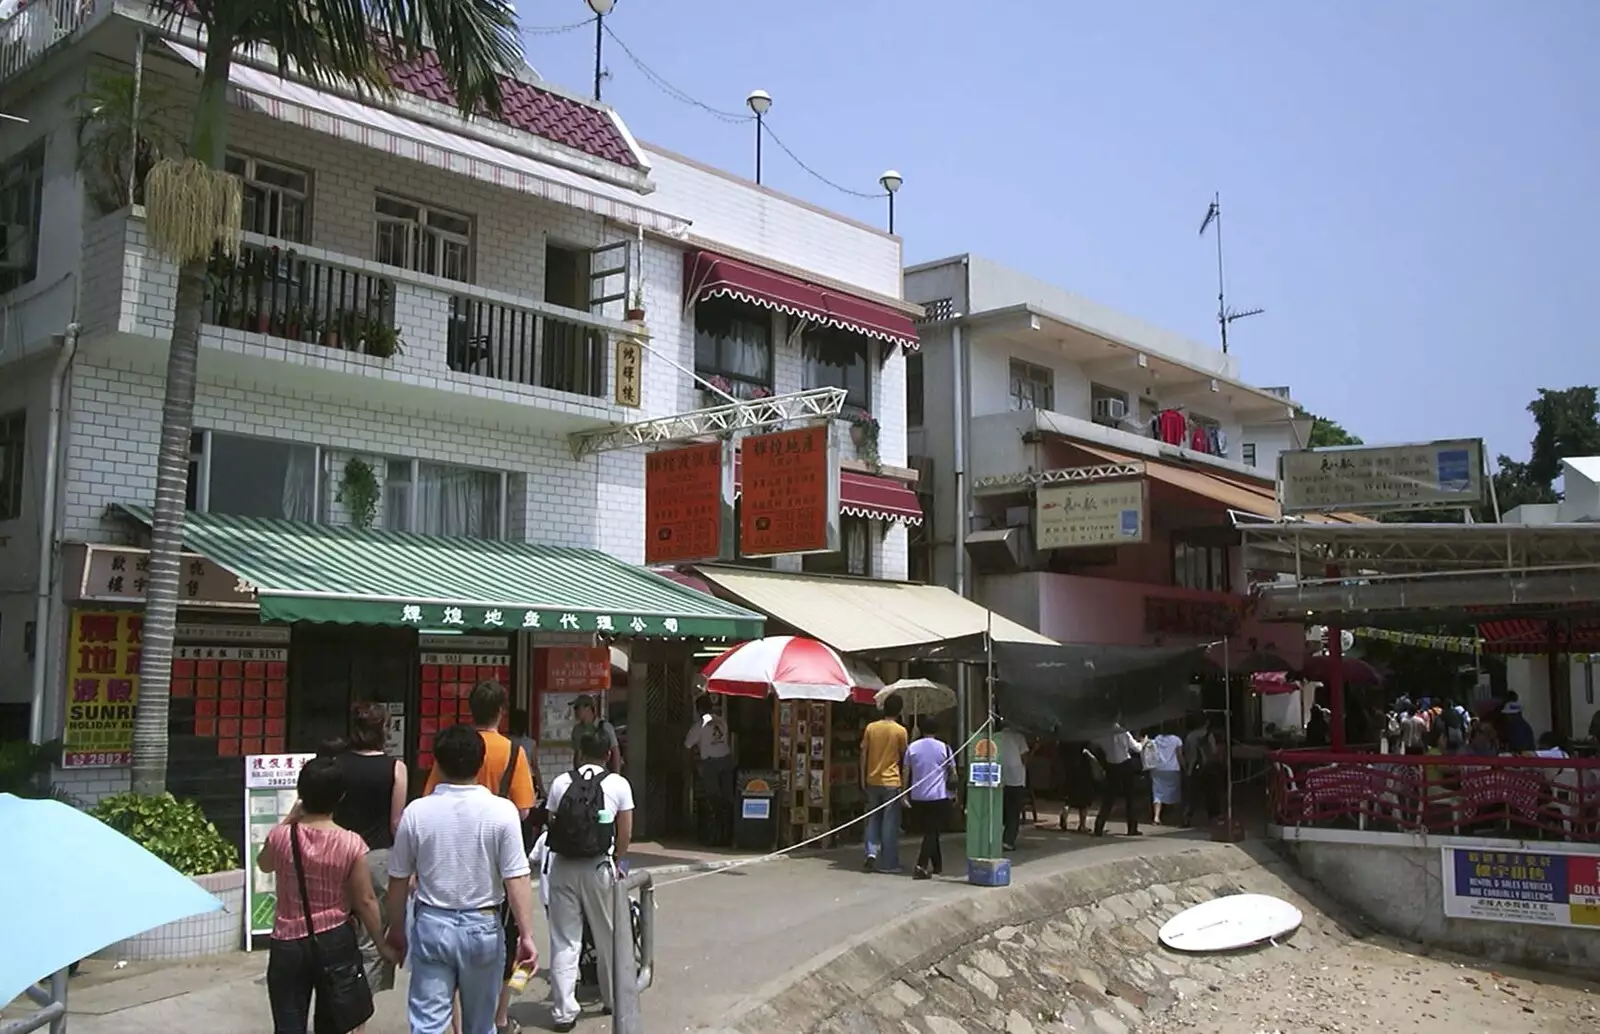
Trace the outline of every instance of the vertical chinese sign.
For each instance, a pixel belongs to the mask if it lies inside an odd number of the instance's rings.
[[[751,557],[831,551],[839,549],[839,472],[837,455],[832,447],[831,428],[825,424],[777,433],[746,436],[741,443],[740,554]]]
[[[672,564],[722,557],[723,512],[731,492],[731,470],[726,463],[723,442],[656,451],[646,456],[646,529],[645,560],[647,564]]]
[[[134,715],[137,702],[143,614],[131,611],[74,611],[71,618],[67,667],[69,694],[65,720],[63,767],[111,767],[131,764]]]
[[[274,923],[276,904],[276,878],[274,874],[262,872],[248,861],[255,859],[271,829],[286,818],[298,797],[296,789],[300,768],[315,755],[309,754],[248,755],[245,759],[245,804],[246,840],[248,847],[246,870],[246,899],[249,907],[246,949],[250,949],[252,937],[270,934]]]
[[[614,360],[614,401],[619,406],[638,409],[642,404],[642,369],[643,349],[640,341],[625,338],[616,342]]]

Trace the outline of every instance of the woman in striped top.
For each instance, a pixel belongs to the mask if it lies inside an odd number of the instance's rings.
[[[317,758],[307,762],[298,778],[299,801],[286,819],[270,831],[256,861],[261,871],[275,875],[276,909],[266,981],[276,1034],[306,1034],[313,1015],[311,1004],[319,963],[326,966],[353,962],[358,969],[362,962],[351,917],[353,913],[391,962],[399,962],[396,952],[386,943],[366,858],[368,849],[362,837],[335,824],[331,815],[344,795],[344,775],[334,758]],[[307,907],[302,901],[293,840],[298,839],[313,930],[307,930]],[[331,1029],[322,1015],[315,1016],[315,1034],[344,1034],[348,1031]]]

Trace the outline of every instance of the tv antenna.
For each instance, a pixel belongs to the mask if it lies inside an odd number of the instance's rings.
[[[1235,321],[1263,313],[1265,308],[1257,308],[1241,311],[1228,309],[1225,300],[1225,285],[1222,228],[1222,212],[1220,204],[1220,193],[1216,193],[1199,230],[1202,237],[1214,223],[1217,254],[1218,294],[1218,319],[1221,341],[1221,349],[1225,355],[1228,351],[1228,326]]]

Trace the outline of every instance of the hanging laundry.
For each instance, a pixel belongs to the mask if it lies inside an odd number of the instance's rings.
[[[1187,420],[1181,411],[1174,409],[1168,409],[1159,413],[1157,417],[1157,437],[1166,444],[1175,445],[1181,445],[1184,441],[1187,429]]]
[[[1222,457],[1228,456],[1228,438],[1225,431],[1218,429],[1213,432],[1215,450],[1215,454]]]
[[[1195,423],[1190,436],[1189,447],[1194,451],[1205,453],[1210,452],[1209,429],[1203,424]]]

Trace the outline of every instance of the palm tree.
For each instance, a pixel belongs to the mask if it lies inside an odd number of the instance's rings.
[[[382,94],[394,89],[384,69],[433,49],[463,112],[500,110],[500,77],[512,73],[522,61],[512,0],[152,0],[152,6],[169,28],[197,27],[205,31],[204,58],[186,158],[160,160],[145,182],[147,230],[152,245],[179,266],[159,448],[140,673],[140,696],[134,728],[132,790],[142,793],[161,793],[166,785],[170,675],[178,593],[201,318],[208,261],[217,250],[232,253],[239,243],[242,200],[240,180],[224,172],[229,106],[227,96],[231,66],[240,48],[268,47],[281,74],[295,73],[325,85],[340,85]]]

